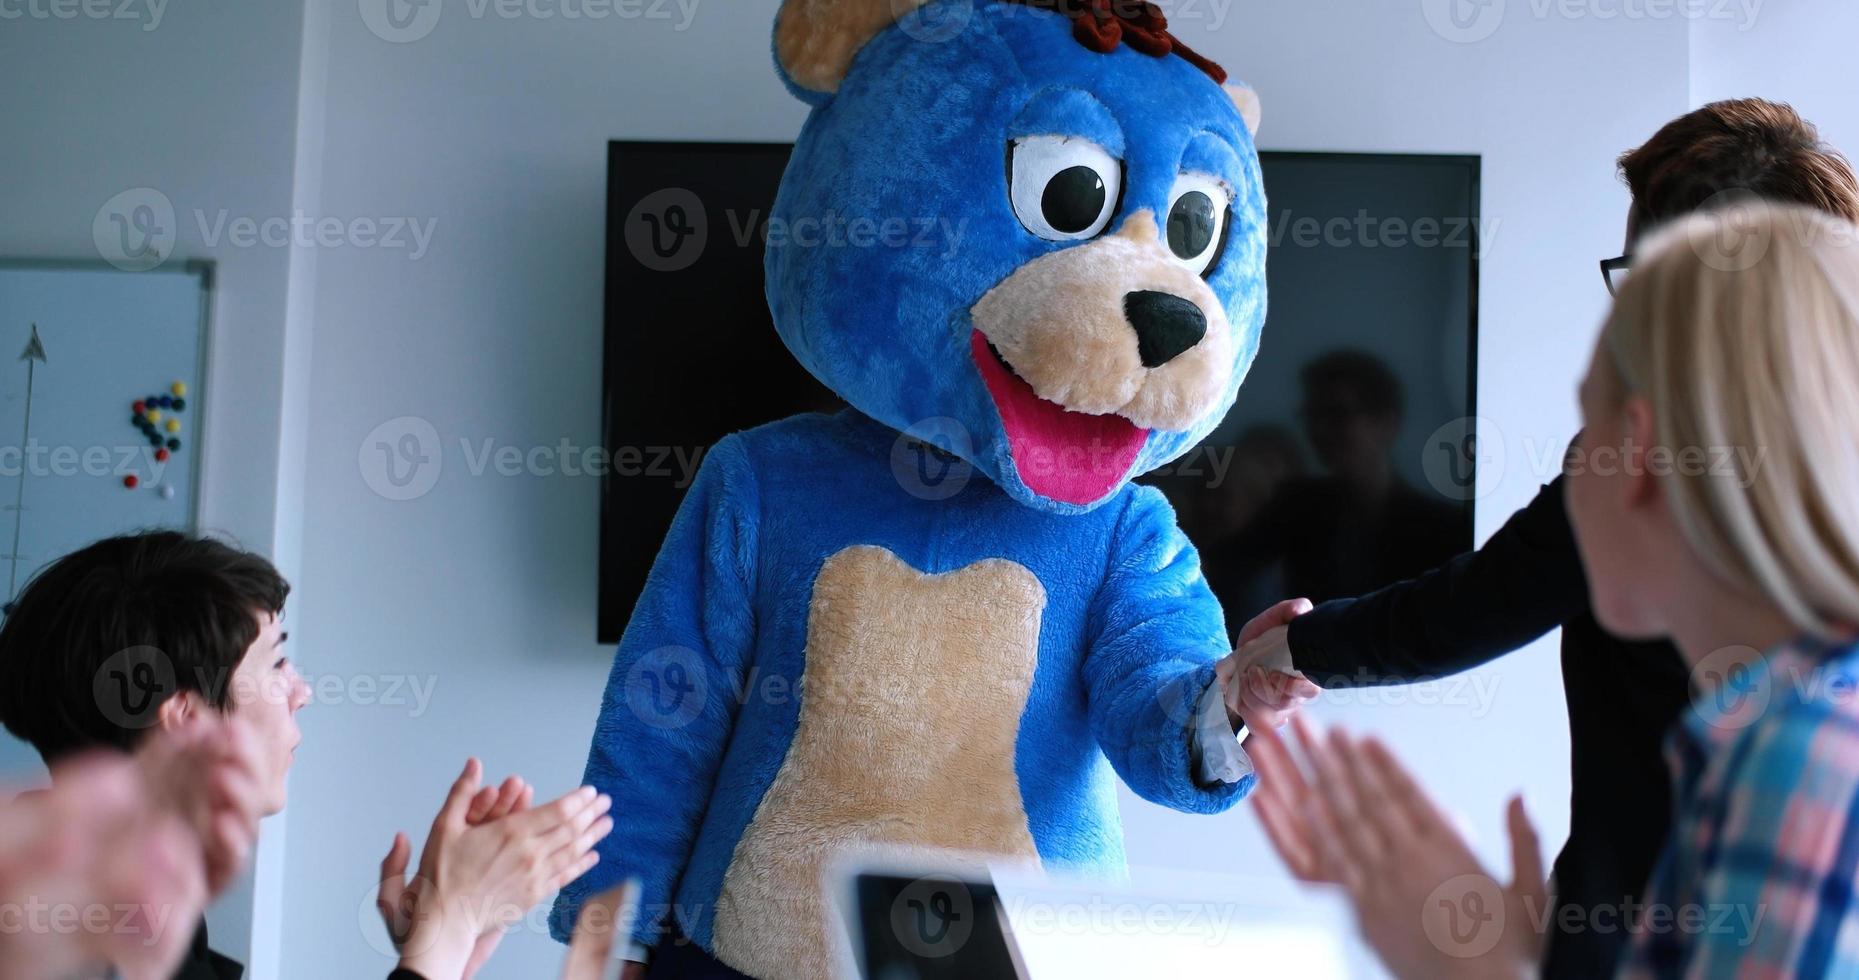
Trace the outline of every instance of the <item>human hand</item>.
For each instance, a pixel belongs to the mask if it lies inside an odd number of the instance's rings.
[[[1337,730],[1321,739],[1298,718],[1291,723],[1309,766],[1307,779],[1282,738],[1273,732],[1260,732],[1252,755],[1261,775],[1256,801],[1269,838],[1296,878],[1340,884],[1349,895],[1363,934],[1395,976],[1437,979],[1535,976],[1542,951],[1542,938],[1535,927],[1548,902],[1538,840],[1519,799],[1513,797],[1508,810],[1514,881],[1504,887],[1487,874],[1465,842],[1400,762],[1377,739],[1357,740]]]
[[[397,950],[403,947],[412,929],[413,905],[405,877],[410,855],[410,845],[405,835],[397,833],[389,852],[382,862],[382,878],[377,895],[377,909]],[[472,796],[465,815],[466,825],[479,826],[529,809],[533,801],[533,787],[519,776],[511,775],[499,786],[485,786]],[[494,952],[507,930],[497,927],[478,936],[460,980],[472,978]]]
[[[533,802],[533,788],[520,777],[511,775],[497,788],[485,787],[474,797],[466,815],[467,825],[476,826],[493,822],[510,814],[528,810]],[[477,939],[461,980],[470,980],[493,954],[507,930],[500,927],[485,932]]]
[[[0,931],[0,975],[28,980],[68,976],[111,967],[126,980],[160,980],[169,976],[188,949],[209,894],[202,844],[190,823],[158,800],[137,761],[123,754],[101,753],[60,762],[54,769],[53,788],[26,796],[0,811],[0,893],[25,908],[80,910],[78,929],[25,919],[15,928]],[[150,741],[167,741],[167,734],[151,733]]]
[[[403,877],[410,848],[400,833],[382,866],[382,882],[376,901],[391,931],[402,925],[401,965],[433,980],[463,976],[476,966],[472,955],[487,932],[503,930],[544,897],[590,869],[599,859],[591,848],[611,830],[610,800],[585,786],[543,806],[517,811],[515,804],[523,795],[519,786],[502,817],[473,826],[469,819],[479,803],[481,818],[504,808],[502,791],[487,806],[480,789],[481,765],[472,758],[454,784],[429,833],[416,877],[409,885]]]
[[[264,811],[263,752],[258,736],[247,723],[228,716],[198,713],[177,727],[146,739],[133,756],[147,789],[150,805],[173,813],[191,827],[202,847],[208,891],[216,897],[242,872],[256,844],[260,819]]]
[[[1319,688],[1294,668],[1288,641],[1288,623],[1313,608],[1309,600],[1300,598],[1279,602],[1249,621],[1239,634],[1236,650],[1216,664],[1216,677],[1221,685],[1230,721],[1251,731],[1278,729],[1305,703],[1321,693]]]
[[[641,891],[638,879],[632,878],[584,902],[579,913],[561,980],[602,980],[617,940],[630,935],[639,905]],[[644,964],[629,961],[621,971],[621,980],[633,980],[644,975]]]
[[[1342,884],[1331,869],[1320,864],[1311,824],[1304,818],[1316,795],[1285,741],[1275,730],[1254,731],[1246,746],[1260,779],[1248,799],[1274,849],[1292,876],[1300,881],[1315,884]],[[1300,720],[1297,730],[1305,728]]]

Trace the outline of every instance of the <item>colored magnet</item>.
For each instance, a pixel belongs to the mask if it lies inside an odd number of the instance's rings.
[[[166,423],[165,427],[167,432],[172,434],[180,432],[181,424],[179,420],[170,418]]]
[[[177,438],[171,438],[167,441],[166,445],[169,450],[179,451],[181,447],[181,441]]]
[[[158,409],[150,409],[146,412],[145,416],[151,423],[159,423],[162,419],[162,412]]]
[[[174,396],[179,397],[185,396],[187,389],[187,385],[181,381],[175,381],[171,386],[170,390]]]
[[[134,473],[123,477],[123,485],[129,489],[135,489],[139,484],[139,479]]]
[[[166,462],[170,457],[170,452],[165,446],[156,450],[154,457],[157,462]]]
[[[175,495],[175,490],[173,486],[164,484],[159,489],[160,496],[165,500],[171,500]]]

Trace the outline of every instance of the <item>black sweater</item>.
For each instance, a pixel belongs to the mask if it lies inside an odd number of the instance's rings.
[[[1664,737],[1689,701],[1688,672],[1674,648],[1664,643],[1628,643],[1603,632],[1589,611],[1587,588],[1563,500],[1563,480],[1559,478],[1507,522],[1483,547],[1418,576],[1355,599],[1327,601],[1292,623],[1287,634],[1296,667],[1323,688],[1409,683],[1477,667],[1562,625],[1562,664],[1573,752],[1570,838],[1554,863],[1556,902],[1544,976],[1588,978],[1611,975],[1628,938],[1619,913],[1639,900],[1667,835],[1672,809],[1670,775],[1661,753]]]

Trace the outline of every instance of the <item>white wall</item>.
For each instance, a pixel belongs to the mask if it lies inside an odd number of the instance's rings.
[[[1722,99],[1756,96],[1788,102],[1819,127],[1824,138],[1853,155],[1859,155],[1859,102],[1853,98],[1852,40],[1859,37],[1859,5],[1828,0],[1769,0],[1752,16],[1740,15],[1698,20],[1691,39],[1691,103],[1701,104]]]
[[[398,827],[418,836],[467,750],[556,792],[578,779],[611,651],[593,643],[597,484],[587,478],[471,476],[459,439],[523,446],[597,441],[606,140],[613,138],[790,139],[803,118],[768,66],[767,31],[775,0],[664,6],[670,19],[506,19],[453,0],[424,37],[392,44],[363,22],[376,0],[253,4],[174,0],[157,31],[119,23],[0,20],[0,253],[88,255],[90,220],[107,197],[131,186],[159,187],[186,211],[416,220],[433,233],[425,254],[375,246],[207,248],[183,221],[183,246],[221,262],[207,463],[208,522],[278,554],[300,586],[291,614],[299,661],[324,687],[306,714],[283,867],[289,888],[262,881],[259,979],[367,975],[386,966],[371,905],[372,862]],[[1484,39],[1429,26],[1435,0],[1285,0],[1247,5],[1177,0],[1176,32],[1261,89],[1265,148],[1482,153],[1485,164],[1479,409],[1501,429],[1507,464],[1478,508],[1481,537],[1530,497],[1575,424],[1572,390],[1605,302],[1594,262],[1618,251],[1625,203],[1610,161],[1695,100],[1750,90],[1793,98],[1838,141],[1859,146],[1859,131],[1832,78],[1805,73],[1792,45],[1851,35],[1818,26],[1855,15],[1836,1],[1772,3],[1747,35],[1670,19],[1603,18],[1610,0],[1573,8],[1513,0]],[[1476,675],[1480,688],[1431,688],[1444,705],[1369,705],[1335,696],[1317,711],[1325,719],[1384,732],[1476,831],[1495,866],[1504,853],[1497,815],[1507,793],[1525,787],[1552,847],[1566,829],[1567,742],[1553,639]],[[1126,809],[1132,860],[1143,867],[1278,876],[1248,814],[1190,819],[1133,803]],[[403,415],[429,420],[445,447],[443,476],[417,501],[389,501],[369,488],[357,459],[371,431]],[[513,936],[486,976],[548,976],[560,953],[536,930]],[[430,703],[414,704],[407,683],[432,686]]]

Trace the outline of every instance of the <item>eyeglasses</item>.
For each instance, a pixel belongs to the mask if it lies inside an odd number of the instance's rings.
[[[1617,296],[1626,279],[1633,261],[1633,256],[1629,254],[1614,258],[1602,260],[1599,266],[1607,289],[1612,296]]]

